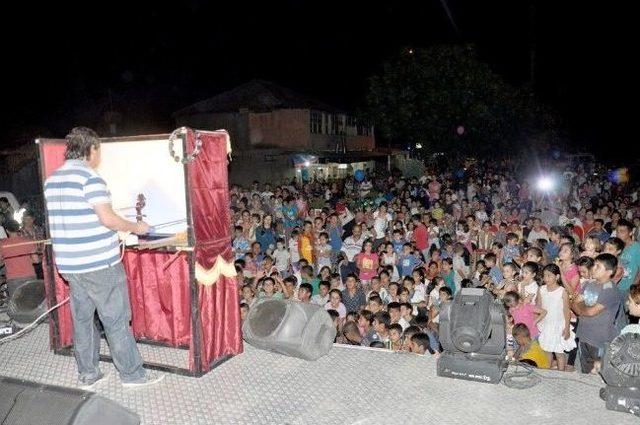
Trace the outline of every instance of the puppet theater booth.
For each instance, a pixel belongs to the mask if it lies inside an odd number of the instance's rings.
[[[243,350],[238,299],[232,253],[227,165],[231,149],[227,131],[198,131],[182,127],[171,134],[101,139],[101,163],[97,171],[106,182],[111,193],[113,210],[127,219],[143,219],[153,228],[148,236],[128,238],[122,259],[126,271],[132,316],[131,326],[146,367],[191,376],[200,376]],[[73,351],[73,333],[70,307],[68,302],[50,314],[50,344],[55,353],[71,355]],[[49,306],[54,306],[69,296],[69,286],[56,270],[52,249],[48,244],[45,253],[45,286]],[[38,139],[42,182],[64,163],[65,140]],[[104,339],[101,348],[101,360],[111,361]]]

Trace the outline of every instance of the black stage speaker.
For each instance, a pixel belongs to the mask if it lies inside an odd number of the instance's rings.
[[[8,306],[7,313],[18,327],[24,327],[32,322],[46,311],[46,297],[44,284],[44,280],[33,279],[31,280],[12,282],[7,282],[8,302]]]
[[[41,384],[29,381],[0,377],[0,423],[4,425],[122,425],[140,424],[140,419],[137,414],[110,400],[90,392],[79,390]]]
[[[242,328],[244,341],[258,348],[308,360],[316,360],[329,352],[332,347],[336,334],[336,330],[331,318],[324,308],[320,306],[296,301],[273,300],[266,299],[257,302],[251,306]]]

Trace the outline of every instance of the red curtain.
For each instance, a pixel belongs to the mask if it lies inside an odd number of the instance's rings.
[[[231,249],[231,223],[228,178],[227,171],[227,134],[223,132],[201,132],[200,137],[202,143],[200,155],[188,165],[189,180],[188,185],[196,247],[196,261],[206,269],[213,267],[219,255],[226,261],[234,261]],[[200,319],[202,328],[202,341],[200,353],[204,371],[208,370],[211,362],[226,356],[242,353],[242,340],[238,292],[235,278],[228,278],[221,275],[219,280],[209,287],[199,286]],[[196,135],[189,129],[187,140],[187,149],[190,153],[195,147]],[[190,367],[193,368],[193,349],[190,355]]]
[[[123,262],[127,276],[132,316],[131,324],[135,337],[151,340],[174,346],[188,346],[191,338],[190,313],[190,300],[189,271],[187,254],[183,252],[178,254],[161,251],[139,251],[128,249],[124,255]]]
[[[64,140],[40,140],[42,171],[45,179],[61,166],[65,162],[64,155],[66,149],[66,145]],[[58,334],[59,338],[57,342],[53,339],[53,329],[50,325],[50,339],[52,347],[57,349],[71,346],[73,342],[73,330],[70,307],[68,303],[57,309],[58,321]],[[55,289],[55,301],[53,305],[59,303],[69,296],[69,286],[59,274],[55,265],[52,265],[53,273],[51,277],[46,257],[43,261],[44,278],[46,283],[45,288],[48,298],[50,295],[49,283],[54,279]]]

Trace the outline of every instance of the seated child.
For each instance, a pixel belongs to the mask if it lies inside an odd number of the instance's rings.
[[[424,355],[429,351],[429,338],[427,334],[423,333],[415,333],[411,338],[411,352],[414,353]]]
[[[537,340],[531,339],[529,330],[525,324],[519,323],[514,326],[512,333],[519,347],[515,354],[515,359],[519,361],[527,363],[542,369],[549,369],[550,365],[550,359],[548,355],[540,346]]]
[[[397,323],[389,325],[389,334],[390,346],[391,350],[396,351],[400,351],[402,347],[402,340],[403,330],[401,325]]]

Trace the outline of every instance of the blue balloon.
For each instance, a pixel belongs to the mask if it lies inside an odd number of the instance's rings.
[[[361,182],[365,179],[365,174],[363,170],[356,170],[354,174],[354,177],[356,181]]]

